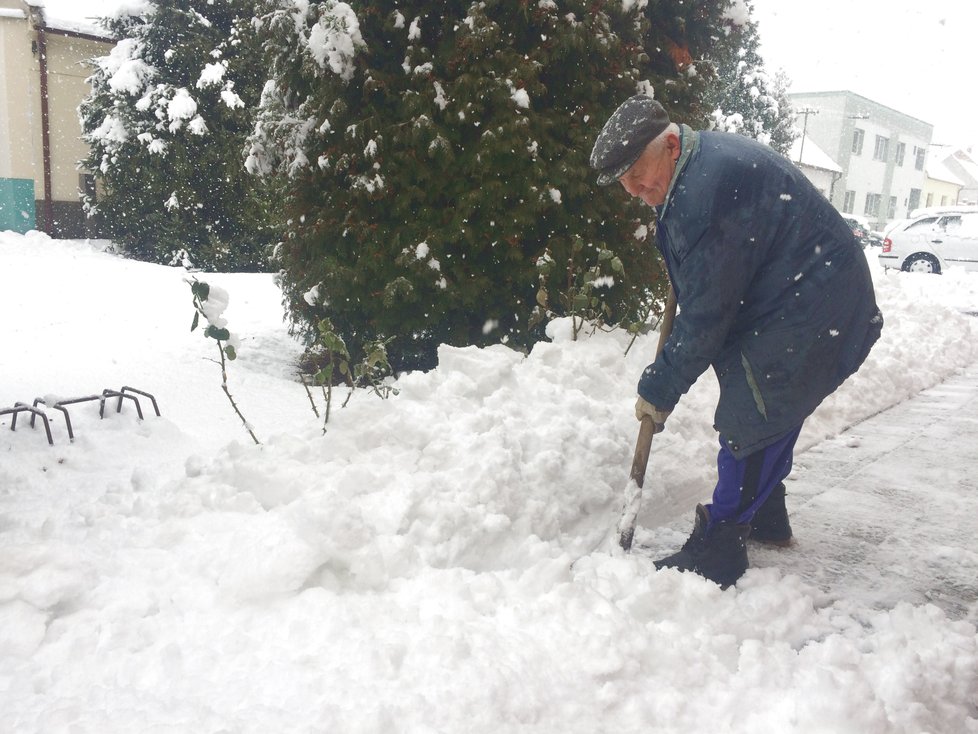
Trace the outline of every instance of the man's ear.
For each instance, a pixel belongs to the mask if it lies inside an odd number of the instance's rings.
[[[678,160],[681,150],[681,141],[678,134],[670,131],[666,135],[666,146],[673,161]]]

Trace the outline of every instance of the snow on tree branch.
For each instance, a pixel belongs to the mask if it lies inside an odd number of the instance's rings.
[[[349,5],[343,2],[322,4],[327,6],[318,21],[309,32],[308,42],[311,53],[321,68],[328,66],[335,74],[348,81],[352,78],[354,69],[353,60],[357,50],[365,45],[360,33],[357,17]]]
[[[140,5],[138,16],[121,12],[106,21],[106,27],[118,41],[105,56],[92,60],[91,90],[77,111],[90,152],[83,165],[99,178],[99,213],[106,229],[132,256],[164,263],[172,261],[172,253],[184,250],[192,254],[195,266],[256,267],[263,261],[268,213],[259,202],[263,183],[246,174],[242,158],[245,140],[252,129],[261,86],[267,70],[262,63],[260,41],[251,29],[255,7],[252,0],[151,0]],[[87,200],[87,210],[92,212],[95,200]]]
[[[135,96],[141,93],[147,84],[156,75],[156,69],[142,58],[143,46],[142,42],[134,38],[127,38],[122,40],[113,47],[108,56],[96,60],[97,67],[112,93]]]
[[[332,0],[309,2],[305,0],[266,0],[264,14],[254,19],[255,27],[267,38],[266,47],[270,52],[270,78],[263,89],[254,131],[249,140],[245,165],[249,173],[266,176],[278,170],[293,176],[316,160],[322,165],[328,161],[317,155],[312,155],[313,137],[329,134],[330,126],[310,97],[317,80],[330,75],[342,83],[349,82],[354,76],[356,55],[366,49],[360,30],[359,20],[349,4]]]

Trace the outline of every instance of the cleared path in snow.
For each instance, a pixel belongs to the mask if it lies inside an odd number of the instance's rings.
[[[790,487],[789,510],[798,540],[787,564],[835,598],[855,598],[870,606],[890,607],[900,600],[915,603],[933,602],[951,617],[978,621],[978,372],[978,364],[970,369],[856,426],[835,439],[821,443],[799,457]],[[763,550],[754,554],[756,565],[776,564],[784,553]]]
[[[903,601],[919,604],[930,602],[944,610],[950,618],[978,622],[978,364],[968,370],[797,455],[794,469],[787,482],[789,513],[796,540],[789,549],[773,549],[750,542],[748,550],[752,568],[777,567],[822,589],[825,603],[849,602],[886,610]],[[659,532],[656,542],[642,551],[654,555],[669,550]],[[689,518],[674,527],[688,533]]]

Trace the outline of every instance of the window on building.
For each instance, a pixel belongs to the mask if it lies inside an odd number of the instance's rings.
[[[904,163],[906,144],[901,142],[896,145],[895,152],[895,161],[896,165],[902,166]]]
[[[926,153],[926,148],[922,147],[914,146],[915,164],[915,170],[924,170],[925,159]]]
[[[883,195],[879,194],[870,193],[866,195],[866,201],[863,215],[875,217],[879,215],[880,206]]]
[[[887,219],[893,219],[896,217],[897,197],[890,196],[889,198],[887,210]]]
[[[933,204],[933,200],[934,194],[932,193],[928,193],[926,199],[925,207],[931,207]]]
[[[941,206],[943,206],[947,205],[948,201],[948,197],[946,195],[942,195],[941,200]]]
[[[865,134],[865,133],[862,129],[856,128],[853,134],[852,153],[856,155],[861,155]]]
[[[922,191],[919,189],[915,189],[911,188],[910,191],[908,206],[909,211],[912,211],[920,206],[920,203]]]
[[[855,202],[856,195],[855,191],[851,190],[847,190],[844,195],[843,212],[846,213],[853,213]]]
[[[874,160],[884,161],[887,159],[889,139],[885,137],[877,135],[875,139],[875,147],[873,156]]]

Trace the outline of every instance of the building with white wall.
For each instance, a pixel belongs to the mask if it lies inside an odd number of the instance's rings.
[[[836,183],[843,173],[842,168],[806,134],[796,130],[798,134],[788,154],[789,158],[824,196],[830,199]]]
[[[87,60],[108,54],[114,42],[93,27],[47,19],[39,0],[0,0],[0,228],[22,232],[39,228],[53,235],[75,237],[90,234],[90,223],[84,219],[79,194],[94,185],[94,178],[78,166],[89,152],[82,138],[77,108],[89,91],[86,79],[92,74]]]
[[[933,125],[848,91],[832,91],[788,95],[798,118],[796,123],[842,170],[829,198],[839,211],[866,217],[875,229],[883,229],[888,222],[907,217],[908,212],[923,205],[927,156],[933,133]]]

